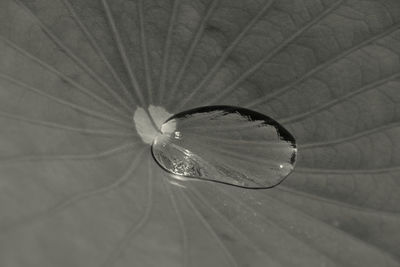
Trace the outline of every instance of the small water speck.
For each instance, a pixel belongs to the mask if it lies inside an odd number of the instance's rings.
[[[181,139],[182,135],[181,132],[177,131],[174,133],[175,140],[176,139]]]

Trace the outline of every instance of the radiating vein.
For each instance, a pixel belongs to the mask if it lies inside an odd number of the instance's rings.
[[[318,72],[333,64],[341,59],[367,45],[373,43],[373,42],[389,35],[395,31],[399,29],[399,24],[396,24],[386,30],[363,41],[345,50],[341,53],[330,59],[316,66],[305,73],[290,83],[278,89],[273,91],[273,92],[255,100],[244,105],[244,107],[249,108],[262,104],[264,104],[273,99],[283,94],[313,75]]]
[[[300,36],[307,30],[313,26],[324,18],[329,14],[339,7],[344,0],[339,0],[320,14],[300,28],[298,30],[276,47],[269,53],[260,60],[251,66],[243,73],[232,83],[220,91],[217,95],[212,97],[212,104],[228,95],[235,90],[238,85],[249,77],[262,67],[262,66],[278,53],[286,47],[292,42]]]
[[[169,21],[169,25],[166,39],[164,47],[162,63],[158,93],[161,97],[164,93],[166,84],[167,72],[169,64],[169,59],[171,51],[171,47],[173,31],[174,24],[175,24],[178,12],[178,9],[180,4],[180,0],[174,0],[174,1],[171,14]]]
[[[287,207],[287,208],[296,212],[302,214],[302,216],[320,225],[325,226],[330,229],[334,232],[340,235],[344,235],[356,243],[360,243],[374,251],[375,251],[382,255],[383,257],[388,258],[393,262],[398,262],[391,254],[379,247],[363,240],[349,232],[332,226],[332,225],[311,215],[307,212],[301,209],[296,208],[296,207],[289,203],[284,201],[279,201],[280,204]],[[311,246],[316,250],[332,259],[332,257],[325,252],[320,250],[317,246],[313,245]],[[277,200],[270,196],[266,194],[263,195],[267,198],[272,202],[277,202]]]
[[[189,266],[189,246],[187,232],[185,224],[175,198],[175,195],[172,189],[170,184],[166,182],[166,179],[162,179],[163,183],[164,186],[170,199],[172,206],[177,218],[178,224],[180,228],[182,235],[182,246],[183,262],[182,266],[187,267],[185,266]]]
[[[118,155],[124,151],[131,149],[133,152],[133,148],[141,141],[132,142],[115,147],[102,151],[94,153],[88,154],[68,154],[38,155],[20,156],[0,157],[0,164],[17,163],[24,162],[35,162],[39,161],[41,162],[45,161],[46,163],[54,161],[65,161],[70,160],[75,161],[86,160],[90,160],[103,158],[115,155]]]
[[[12,77],[7,75],[0,72],[0,78],[8,81],[26,90],[28,90],[53,101],[54,102],[66,106],[70,108],[81,112],[84,114],[92,116],[92,117],[101,119],[105,121],[117,124],[131,129],[133,125],[126,122],[122,121],[115,117],[104,114],[79,105],[73,103],[62,99],[58,97],[51,95],[45,92],[44,91],[28,85],[23,82],[17,80]]]
[[[184,101],[180,102],[180,107],[185,106],[189,101],[195,97],[200,90],[215,76],[225,61],[232,52],[247,34],[259,21],[263,16],[269,9],[276,0],[268,0],[264,5],[258,12],[247,24],[237,36],[229,45],[219,57],[218,59],[210,69],[203,79],[196,86],[187,97],[185,97]]]
[[[199,218],[203,225],[211,235],[223,251],[225,255],[226,255],[228,260],[232,265],[232,266],[239,267],[238,263],[237,262],[231,253],[225,245],[221,239],[204,217],[198,209],[187,195],[185,191],[180,189],[179,191],[191,208],[195,215]]]
[[[115,81],[119,84],[128,100],[126,101],[129,103],[135,103],[135,101],[132,97],[132,95],[126,87],[119,76],[114,68],[110,63],[94,38],[88,29],[78,16],[69,0],[62,0],[64,4],[67,8],[77,24],[78,24],[82,31],[84,33],[90,44],[97,54],[101,59],[104,63],[112,75]],[[129,110],[132,111],[132,109]]]
[[[190,190],[194,193],[203,204],[204,205],[210,210],[211,210],[219,217],[223,220],[225,224],[227,224],[238,234],[242,237],[242,239],[246,240],[250,247],[270,258],[274,258],[274,256],[264,250],[247,236],[244,232],[233,224],[231,220],[230,220],[224,215],[223,215],[221,211],[216,209],[210,202],[206,197],[193,186]]]
[[[190,46],[187,52],[184,57],[184,61],[180,67],[177,75],[173,84],[170,89],[166,98],[168,104],[170,100],[171,102],[171,97],[174,97],[177,91],[181,81],[183,77],[187,70],[188,65],[192,58],[194,53],[195,49],[200,41],[202,36],[204,32],[205,27],[209,19],[213,13],[219,1],[220,0],[212,0],[207,9],[206,13],[200,23],[197,29],[194,37],[191,42]],[[162,99],[164,98],[164,94],[160,94],[160,98]]]
[[[300,149],[310,149],[334,145],[341,144],[355,140],[367,136],[377,133],[396,128],[400,126],[400,122],[396,122],[388,124],[387,124],[360,132],[357,133],[353,135],[333,140],[321,141],[322,142],[305,143],[299,146]]]
[[[39,125],[44,127],[51,128],[59,130],[63,130],[85,134],[99,135],[110,136],[132,136],[132,133],[116,132],[111,131],[104,129],[98,129],[82,128],[74,127],[62,124],[50,122],[42,120],[39,120],[27,118],[23,116],[13,114],[3,111],[0,110],[0,117],[3,117],[9,119],[26,123],[34,125]]]
[[[129,107],[125,101],[101,78],[85,63],[68,48],[40,19],[39,17],[35,15],[32,11],[21,2],[21,0],[13,0],[18,3],[31,15],[35,18],[38,24],[46,35],[64,52],[80,67],[95,81],[100,85],[116,100],[124,107],[125,107],[127,111],[130,111],[131,107]],[[121,111],[122,114],[126,112]]]
[[[285,192],[285,193],[298,195],[299,197],[306,198],[316,201],[321,202],[328,203],[326,204],[342,207],[348,209],[353,210],[364,213],[369,215],[373,214],[375,216],[393,218],[400,218],[400,214],[393,212],[389,212],[380,210],[372,209],[354,205],[341,201],[339,201],[319,196],[320,195],[313,195],[295,188],[290,187],[283,184],[279,185],[281,186],[275,188],[274,190]]]
[[[143,215],[139,221],[131,225],[123,238],[117,242],[116,246],[113,249],[108,255],[104,262],[100,266],[107,267],[112,267],[118,259],[118,257],[122,254],[124,250],[129,244],[138,232],[148,221],[153,205],[153,173],[150,162],[151,158],[148,158],[148,171],[149,175],[146,178],[148,179],[147,198],[146,207]]]
[[[318,174],[378,174],[387,173],[398,172],[400,171],[400,167],[398,166],[394,166],[396,167],[379,168],[375,169],[320,169],[316,168],[298,167],[295,169],[297,173]]]
[[[1,40],[14,49],[26,57],[30,59],[35,62],[49,71],[55,74],[59,77],[64,81],[70,84],[79,91],[88,96],[92,98],[99,103],[100,103],[117,113],[122,115],[120,109],[101,97],[82,86],[66,75],[62,73],[52,66],[51,66],[45,62],[26,51],[14,43],[0,35],[0,40]]]
[[[92,189],[79,193],[73,195],[59,202],[55,205],[40,211],[30,214],[23,216],[15,221],[6,224],[0,227],[0,234],[4,234],[35,222],[39,220],[47,218],[51,216],[56,213],[60,212],[73,205],[85,199],[92,197],[96,195],[102,194],[112,190],[124,184],[131,176],[133,172],[141,161],[144,148],[136,155],[136,158],[132,162],[123,175],[118,178],[111,183],[103,185],[97,188]]]
[[[284,228],[283,226],[273,220],[272,217],[267,217],[262,214],[261,214],[242,200],[235,198],[234,198],[225,190],[220,190],[222,193],[246,209],[250,211],[254,214],[258,214],[257,218],[259,218],[268,224],[272,225],[274,227],[285,235],[290,237],[305,245],[307,247],[316,252],[320,254],[327,259],[331,260],[329,261],[337,262],[337,259],[336,259],[329,255],[324,251],[322,251],[319,247],[314,244],[310,244],[310,242],[304,239],[306,238],[299,236],[298,236]],[[262,195],[268,197],[267,193]],[[315,221],[314,217],[312,221]]]
[[[143,5],[144,5],[143,0],[139,0],[138,5],[139,29],[140,27],[140,40],[142,51],[142,55],[143,59],[144,69],[146,83],[146,87],[148,94],[150,104],[151,102],[152,95],[151,94],[153,90],[152,88],[153,88],[151,77],[151,68],[149,64],[148,53],[148,47],[146,38],[144,20],[145,20],[144,15]]]
[[[363,86],[357,90],[351,92],[347,94],[343,95],[321,105],[315,107],[308,111],[298,114],[284,118],[280,118],[279,121],[283,124],[289,124],[297,122],[331,107],[343,101],[367,91],[374,89],[388,82],[400,77],[400,73],[396,73],[394,74]]]
[[[139,103],[143,106],[145,106],[145,101],[139,84],[132,68],[130,62],[129,58],[127,54],[120,35],[114,19],[110,8],[107,2],[107,0],[101,0],[109,25],[111,29],[119,52],[125,68],[127,72],[133,88],[139,100]]]

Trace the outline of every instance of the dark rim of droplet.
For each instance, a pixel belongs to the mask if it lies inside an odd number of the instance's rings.
[[[265,121],[268,124],[273,125],[277,129],[281,139],[291,142],[294,148],[296,148],[296,142],[294,137],[282,126],[278,122],[271,118],[261,113],[251,110],[244,108],[234,106],[222,105],[216,105],[214,106],[207,106],[199,107],[181,112],[174,115],[167,119],[164,123],[165,123],[173,119],[177,119],[185,117],[190,115],[194,113],[206,113],[219,110],[217,111],[223,110],[226,114],[235,112],[241,114],[239,115],[245,116],[250,118],[254,121],[259,120]]]
[[[164,124],[171,120],[176,119],[183,118],[187,116],[191,115],[195,113],[206,113],[214,111],[224,111],[224,114],[234,113],[238,113],[243,116],[245,116],[254,121],[260,120],[265,122],[265,123],[273,126],[276,128],[281,140],[287,141],[291,143],[292,147],[296,149],[291,158],[291,163],[294,169],[295,165],[298,152],[297,147],[296,141],[292,134],[276,121],[268,116],[258,112],[248,109],[240,107],[235,106],[221,105],[214,105],[212,106],[204,106],[191,109],[181,112],[171,116],[162,124]],[[201,178],[199,177],[189,176],[174,174],[159,163],[154,154],[153,148],[154,142],[151,146],[151,154],[156,163],[165,171],[171,176],[175,175],[181,177],[188,178],[194,181],[208,182],[215,183],[237,187],[246,189],[259,190],[270,189],[275,187],[281,184],[288,177],[294,172],[291,172],[277,183],[271,186],[260,187],[244,186],[234,184],[217,180]]]

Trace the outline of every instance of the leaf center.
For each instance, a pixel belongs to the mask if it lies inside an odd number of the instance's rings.
[[[163,107],[150,105],[147,109],[140,107],[136,109],[133,117],[133,121],[135,125],[136,130],[144,143],[151,145],[154,139],[166,130],[161,127],[165,121],[173,115],[166,111]],[[168,129],[168,131],[173,130],[175,129]]]

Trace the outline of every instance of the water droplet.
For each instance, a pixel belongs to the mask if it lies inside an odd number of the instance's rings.
[[[248,188],[269,188],[278,184],[291,173],[295,165],[297,150],[294,137],[276,121],[260,113],[243,108],[227,106],[209,106],[189,110],[170,117],[161,127],[162,134],[158,134],[152,143],[152,152],[155,159],[161,167],[171,173],[180,176],[177,178],[196,178]]]

